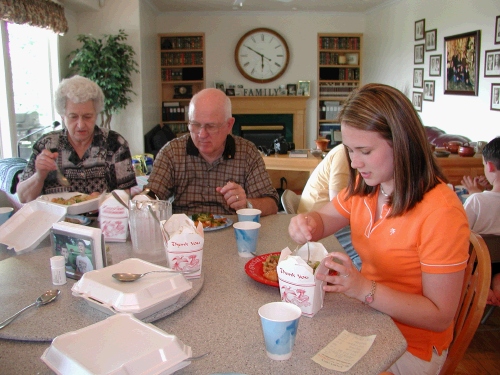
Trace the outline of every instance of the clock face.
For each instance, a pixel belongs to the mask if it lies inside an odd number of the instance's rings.
[[[289,59],[289,51],[286,41],[276,32],[272,30],[264,28],[260,28],[249,31],[239,41],[235,50],[235,61],[238,69],[242,75],[253,82],[264,83],[273,81],[280,77],[285,71],[287,67]]]

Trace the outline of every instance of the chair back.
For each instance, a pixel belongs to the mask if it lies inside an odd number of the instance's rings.
[[[299,205],[300,199],[300,195],[298,195],[293,191],[289,189],[285,189],[281,197],[281,202],[283,206],[285,213],[290,214],[296,214]]]
[[[454,338],[449,348],[447,358],[439,375],[452,375],[462,358],[472,339],[481,320],[485,307],[491,280],[491,265],[489,252],[485,242],[479,234],[471,231],[470,240],[469,258],[465,272],[460,301],[454,320]]]
[[[481,236],[485,242],[489,250],[491,261],[493,263],[500,263],[500,235],[486,234],[482,235]]]

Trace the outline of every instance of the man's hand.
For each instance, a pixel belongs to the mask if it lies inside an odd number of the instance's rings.
[[[228,181],[223,187],[217,187],[216,191],[222,194],[228,205],[230,207],[235,210],[241,209],[247,207],[247,200],[245,190],[238,184],[232,181]]]

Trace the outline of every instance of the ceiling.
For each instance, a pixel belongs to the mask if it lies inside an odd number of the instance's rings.
[[[371,10],[381,5],[391,3],[397,0],[147,0],[157,12],[194,11],[200,12],[219,11],[231,11],[238,12],[255,11],[259,12],[272,11],[341,12],[356,12],[363,13]]]

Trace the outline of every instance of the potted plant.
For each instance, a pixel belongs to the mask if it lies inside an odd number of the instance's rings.
[[[128,35],[120,28],[118,35],[105,35],[101,38],[96,38],[90,35],[79,34],[76,39],[83,44],[80,48],[76,49],[69,54],[67,58],[71,58],[69,65],[73,73],[75,73],[90,79],[99,85],[103,91],[105,97],[104,110],[101,114],[101,126],[105,128],[109,128],[113,113],[118,113],[121,109],[125,109],[128,104],[132,101],[129,94],[136,94],[132,89],[131,73],[135,72],[138,73],[137,64],[134,59],[135,52],[132,47],[124,42]]]

